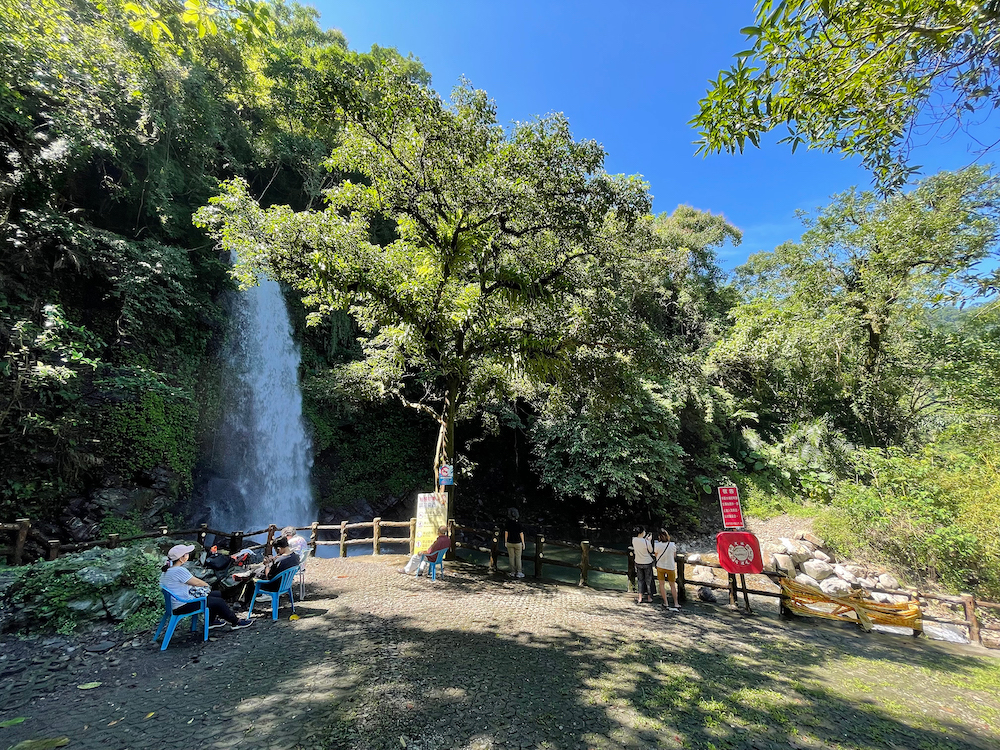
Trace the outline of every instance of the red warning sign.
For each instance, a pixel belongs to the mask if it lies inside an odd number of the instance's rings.
[[[720,502],[724,525],[725,528],[741,528],[744,526],[740,501],[737,487],[732,486],[718,488]]]
[[[752,533],[740,531],[736,532],[728,531],[717,534],[717,551],[720,565],[729,573],[755,574],[763,572],[763,561],[758,540]]]

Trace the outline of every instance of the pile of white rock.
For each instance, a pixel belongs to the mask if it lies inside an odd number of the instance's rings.
[[[887,593],[900,590],[899,581],[889,573],[861,565],[838,561],[822,539],[808,532],[799,531],[795,539],[781,538],[776,542],[766,542],[761,545],[765,571],[781,572],[802,585],[813,588],[830,596],[844,596],[858,589],[866,589],[877,602],[892,603],[905,601],[910,597],[901,593]],[[686,571],[686,579],[691,582],[708,582],[715,579],[718,569],[709,566],[718,563],[716,554],[695,554],[687,555],[687,563],[694,566]]]

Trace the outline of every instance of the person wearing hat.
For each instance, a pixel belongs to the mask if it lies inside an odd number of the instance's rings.
[[[189,589],[193,586],[209,586],[206,582],[192,575],[184,566],[195,546],[180,544],[171,547],[167,554],[168,562],[162,569],[160,580],[160,586],[170,592],[172,596],[182,600],[192,599]],[[229,623],[232,631],[248,627],[254,623],[249,619],[239,619],[218,591],[211,591],[207,598],[207,607],[210,614],[209,629],[217,628]],[[196,602],[177,605],[173,609],[173,614],[184,614],[196,611],[199,606]]]

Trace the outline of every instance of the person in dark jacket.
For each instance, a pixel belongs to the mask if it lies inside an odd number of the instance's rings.
[[[261,593],[269,591],[273,592],[278,590],[279,586],[277,579],[280,574],[299,565],[299,559],[296,553],[290,549],[288,539],[284,537],[279,537],[274,541],[275,555],[264,558],[265,566],[258,579],[262,581],[259,589]],[[249,605],[249,600],[253,593],[253,582],[249,582],[243,597],[245,604]],[[264,601],[270,601],[272,597],[266,596]]]

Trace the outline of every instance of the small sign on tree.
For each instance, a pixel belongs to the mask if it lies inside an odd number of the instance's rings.
[[[737,486],[718,487],[719,498],[725,528],[742,528],[744,525],[740,500]]]

